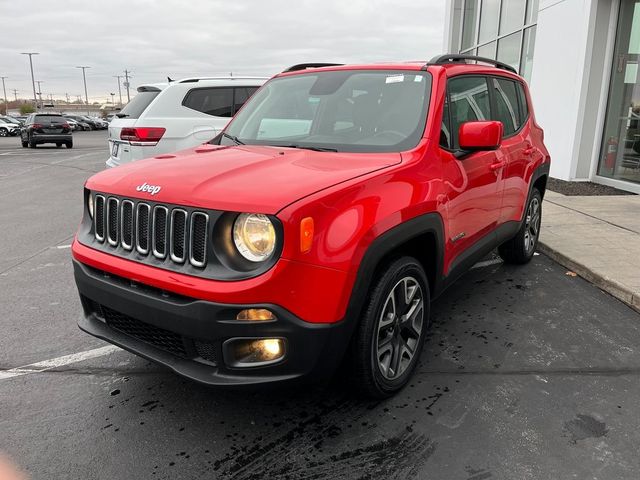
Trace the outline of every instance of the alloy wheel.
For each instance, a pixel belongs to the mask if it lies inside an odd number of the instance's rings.
[[[422,289],[415,277],[407,276],[396,283],[387,297],[378,321],[374,350],[380,372],[385,379],[394,380],[404,373],[411,363],[418,347],[423,328],[424,318],[424,299]]]
[[[540,213],[540,200],[536,197],[534,197],[529,204],[525,222],[524,243],[525,251],[529,254],[535,247],[540,229],[541,216]]]

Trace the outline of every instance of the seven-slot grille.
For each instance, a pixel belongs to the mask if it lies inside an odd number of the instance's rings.
[[[207,260],[206,252],[207,248],[209,218],[208,214],[198,211],[189,213],[184,208],[161,205],[151,205],[142,201],[136,203],[131,200],[96,194],[94,200],[94,236],[98,242],[107,244],[115,248],[121,247],[128,251],[136,250],[141,255],[151,255],[161,260],[169,258],[176,263],[183,264],[188,261],[192,265],[199,268],[205,268]]]

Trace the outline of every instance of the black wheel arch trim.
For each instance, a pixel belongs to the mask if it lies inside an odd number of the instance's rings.
[[[365,253],[360,263],[345,317],[349,320],[358,320],[370,290],[376,270],[384,258],[403,244],[425,234],[434,235],[436,251],[433,256],[436,260],[434,280],[435,284],[432,288],[431,296],[432,300],[442,288],[444,249],[444,225],[441,215],[434,212],[417,216],[390,229],[374,240]],[[355,327],[358,321],[353,321],[351,326]]]

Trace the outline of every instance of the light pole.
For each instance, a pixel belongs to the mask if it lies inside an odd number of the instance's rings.
[[[7,115],[8,113],[8,104],[6,92],[5,83],[6,76],[1,76],[3,77],[0,77],[2,80],[3,89],[5,106],[5,110],[4,114]]]
[[[40,107],[38,108],[42,108],[43,104],[42,100],[41,83],[44,83],[44,81],[36,81],[36,82],[38,85],[38,91],[37,93],[39,97],[40,101]]]
[[[88,97],[87,90],[86,77],[85,70],[88,68],[92,68],[88,66],[76,66],[76,68],[82,69],[83,75],[84,86],[85,94],[85,99],[87,107],[87,112],[88,116],[90,114],[89,109]]]
[[[30,56],[29,57],[30,67],[31,73],[33,92],[33,94],[34,104],[37,105],[36,91],[35,86],[32,58],[33,55],[37,55],[40,53],[38,52],[22,52],[21,54]]]
[[[115,93],[110,93],[111,97],[112,105],[112,109],[115,110],[115,101],[114,96],[115,98]]]
[[[122,107],[122,99],[121,84],[121,80],[120,80],[122,76],[118,75],[113,76],[113,77],[118,79],[118,84],[119,102],[119,106]]]

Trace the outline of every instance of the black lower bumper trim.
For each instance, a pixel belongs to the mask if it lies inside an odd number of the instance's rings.
[[[148,359],[166,366],[181,375],[208,385],[252,385],[299,380],[322,380],[327,378],[340,362],[350,338],[351,329],[346,321],[333,324],[313,324],[302,320],[280,306],[268,304],[235,305],[215,303],[181,296],[127,280],[92,268],[74,260],[74,272],[85,315],[79,322],[79,327],[86,332]],[[223,342],[230,338],[286,338],[287,351],[283,360],[276,364],[261,367],[231,368],[225,364],[222,351]],[[267,308],[275,313],[277,320],[266,322],[240,322],[235,320],[237,312],[245,308]]]

